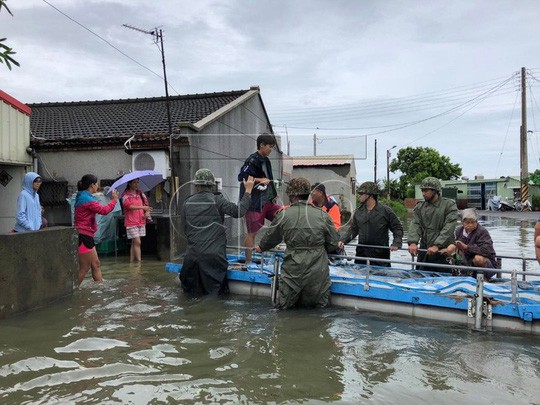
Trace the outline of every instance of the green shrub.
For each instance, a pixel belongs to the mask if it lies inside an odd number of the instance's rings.
[[[407,213],[407,209],[403,203],[399,200],[393,200],[379,199],[379,203],[381,203],[390,207],[394,212],[398,218],[403,218],[405,217]]]
[[[533,208],[540,208],[540,195],[534,195],[533,197],[532,195],[531,203]]]

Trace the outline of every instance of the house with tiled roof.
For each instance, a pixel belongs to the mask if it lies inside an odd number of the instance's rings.
[[[356,208],[356,169],[354,155],[319,155],[317,156],[292,156],[293,166],[292,173],[294,177],[305,177],[313,184],[318,182],[325,185],[327,195],[332,196],[340,205],[342,212],[353,212]]]
[[[167,224],[177,218],[183,200],[194,191],[190,182],[198,169],[204,167],[213,171],[218,179],[220,191],[232,201],[237,201],[239,191],[238,172],[246,157],[256,150],[256,137],[263,132],[273,133],[258,86],[245,90],[173,96],[166,97],[31,104],[31,146],[36,152],[38,169],[44,180],[42,187],[51,190],[45,203],[50,205],[54,224],[68,223],[70,219],[64,200],[75,191],[77,182],[84,174],[91,173],[96,175],[103,186],[110,185],[118,177],[131,171],[145,169],[160,171],[167,180],[150,194],[149,200],[154,209],[153,217],[165,219]],[[277,153],[272,153],[274,178],[282,178],[282,163],[278,140]],[[243,227],[235,223],[230,225],[230,236],[234,237],[243,232]],[[182,240],[166,240],[165,244],[181,246]],[[171,136],[169,136],[168,109],[170,113]],[[173,226],[173,231],[180,230],[179,226]],[[173,232],[173,239],[181,236]],[[164,234],[166,229],[160,229],[159,233]]]

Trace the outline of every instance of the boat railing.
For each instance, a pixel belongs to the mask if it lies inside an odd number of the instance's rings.
[[[502,259],[509,259],[519,261],[521,262],[521,273],[522,281],[526,281],[526,275],[535,275],[530,272],[532,271],[527,271],[527,262],[535,262],[538,260],[534,257],[522,257],[507,255],[497,255],[497,259],[499,266],[496,270],[498,276],[500,277],[500,274],[504,272],[500,271],[502,267]],[[388,250],[391,248],[388,246],[377,246],[362,244],[358,244],[350,243],[345,246],[362,247],[382,249],[386,249]],[[397,250],[401,251],[405,251],[409,252],[407,248],[399,248]],[[419,252],[427,252],[427,249],[418,249]],[[412,256],[412,262],[414,262],[414,255]],[[414,267],[414,263],[412,264]]]
[[[385,259],[337,254],[328,254],[329,259],[348,260],[359,260],[365,263],[365,270],[364,281],[361,283],[366,291],[370,289],[370,282],[371,262],[383,263],[387,263],[391,266],[397,264],[408,266],[410,268],[399,268],[399,270],[408,271],[415,271],[418,267],[422,267],[422,270],[428,268],[435,272],[439,271],[451,275],[453,270],[462,270],[476,274],[476,291],[474,304],[475,306],[475,322],[480,329],[483,300],[485,279],[484,272],[494,272],[510,275],[511,295],[511,303],[518,303],[518,273],[520,273],[517,269],[509,270],[500,268],[498,269],[493,269],[452,264],[443,264],[420,262],[414,261],[414,256],[412,261],[401,260],[397,259]],[[277,256],[284,254],[284,250],[280,249],[271,249],[263,253],[263,259],[260,264],[260,271],[267,273],[264,269],[264,254],[267,253],[273,256],[273,260],[274,266],[273,275],[279,274],[280,266],[280,261]],[[241,246],[227,246],[228,249],[233,249],[239,251],[247,249],[254,249]],[[540,271],[527,271],[527,275],[536,276],[540,276]],[[375,266],[373,270],[380,270],[382,266]],[[353,246],[369,246],[363,245],[349,244]],[[370,244],[369,247],[375,247]],[[510,255],[509,258],[515,258]],[[522,278],[525,279],[525,274]]]
[[[398,264],[407,266],[411,268],[400,268],[400,270],[409,271],[417,270],[417,267],[438,269],[446,273],[452,273],[452,269],[461,270],[478,273],[482,274],[486,272],[493,272],[512,275],[524,272],[523,268],[521,272],[516,269],[509,270],[500,268],[496,269],[452,264],[444,264],[420,262],[414,260],[410,261],[395,259],[387,259],[338,254],[328,254],[328,258],[335,259],[358,260],[365,262],[365,264],[369,266],[371,262],[386,263],[390,265]],[[277,249],[271,249],[264,252],[273,254],[271,255],[283,254],[285,250]],[[252,248],[241,246],[227,246],[228,249],[233,249],[239,251]],[[526,271],[527,275],[534,276],[540,276],[540,271]],[[378,248],[380,246],[365,245],[349,244],[349,246],[366,246]],[[507,258],[518,259],[517,257],[507,256]],[[426,250],[418,249],[422,251],[426,252]],[[262,262],[261,266],[265,264]],[[385,248],[383,245],[381,248]]]

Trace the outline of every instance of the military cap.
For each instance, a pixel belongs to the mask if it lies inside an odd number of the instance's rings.
[[[442,187],[441,183],[437,178],[433,177],[427,177],[423,179],[423,180],[420,187],[422,189],[431,189],[436,191],[440,193],[442,189]]]
[[[378,187],[374,182],[368,181],[361,184],[358,190],[359,195],[360,194],[379,195],[380,191]]]
[[[195,177],[193,183],[197,185],[204,185],[211,186],[215,185],[215,179],[213,174],[210,170],[205,168],[201,168],[195,173]]]
[[[311,186],[309,180],[303,177],[298,177],[290,180],[286,189],[286,195],[309,195],[311,191]]]

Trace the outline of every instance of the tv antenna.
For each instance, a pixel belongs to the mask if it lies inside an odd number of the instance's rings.
[[[173,151],[173,143],[172,128],[170,108],[170,104],[166,68],[162,28],[157,27],[152,30],[147,30],[132,26],[127,24],[123,24],[122,26],[148,35],[151,35],[155,44],[157,45],[161,52],[163,69],[164,81],[166,100],[166,105],[168,125],[169,139],[169,160],[171,175],[171,182],[174,190],[174,186],[175,182],[174,180]]]

